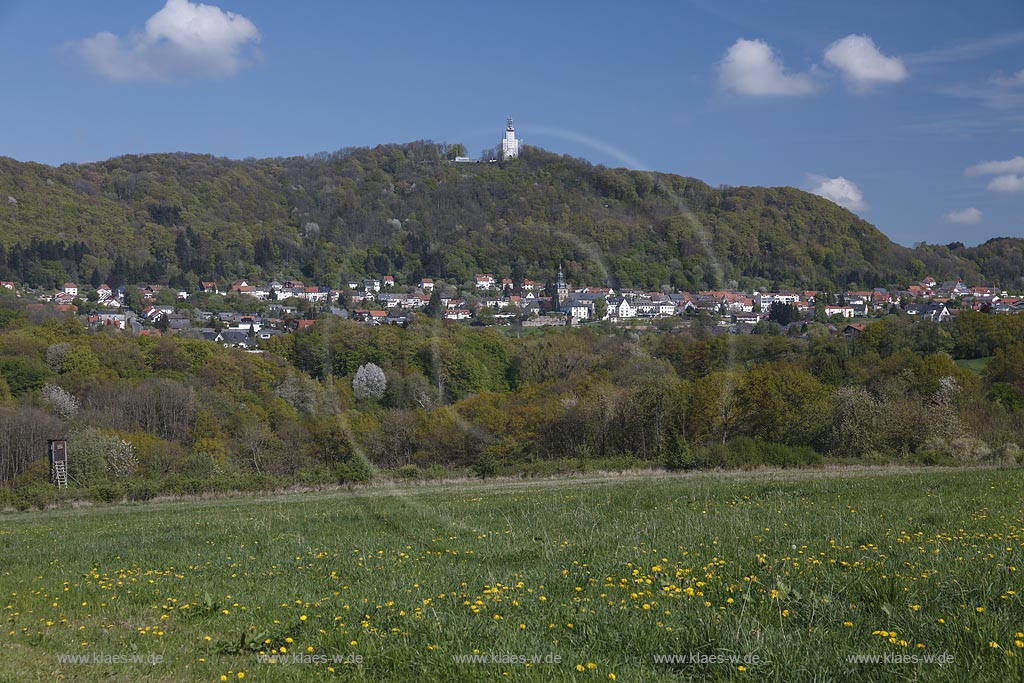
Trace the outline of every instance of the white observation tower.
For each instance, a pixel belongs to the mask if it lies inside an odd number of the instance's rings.
[[[512,117],[507,118],[507,125],[504,138],[503,137],[501,148],[501,156],[502,160],[514,159],[519,156],[520,146],[520,142],[516,137]]]

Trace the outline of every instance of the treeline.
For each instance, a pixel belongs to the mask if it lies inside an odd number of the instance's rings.
[[[480,271],[503,277],[544,279],[562,262],[571,281],[620,287],[695,289],[787,287],[837,291],[904,284],[930,275],[1023,290],[1021,240],[1003,240],[976,248],[923,246],[913,251],[892,243],[875,227],[825,199],[791,188],[713,188],[694,178],[609,168],[527,147],[516,162],[487,164],[448,163],[443,145],[421,142],[293,158],[235,161],[200,155],[168,154],[120,157],[99,163],[51,167],[0,159],[0,212],[0,278],[51,288],[63,281],[167,284],[194,290],[201,280],[297,278],[335,287],[353,277],[395,275],[400,283],[414,283],[426,275],[464,284]]]
[[[0,492],[16,505],[45,504],[58,494],[48,480],[47,439],[68,438],[72,496],[148,498],[161,492],[193,493],[207,490],[269,488],[291,483],[357,483],[384,476],[414,479],[457,472],[477,475],[549,473],[590,468],[808,466],[824,462],[1017,463],[1024,434],[1024,318],[965,312],[943,326],[894,315],[868,326],[858,337],[837,337],[812,321],[800,339],[776,335],[714,336],[698,326],[680,331],[639,332],[605,327],[536,330],[476,328],[418,317],[406,328],[372,327],[330,318],[300,332],[275,337],[267,354],[251,354],[203,341],[169,336],[136,338],[117,332],[87,332],[75,319],[26,320],[22,312],[6,308],[0,320]],[[957,359],[986,359],[973,368],[958,366]]]

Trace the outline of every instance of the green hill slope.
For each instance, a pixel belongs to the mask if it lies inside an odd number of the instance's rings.
[[[830,288],[884,286],[924,274],[1014,285],[1022,263],[1020,239],[974,249],[927,247],[913,251],[893,243],[872,225],[827,200],[793,188],[712,188],[699,180],[674,175],[611,169],[528,147],[517,162],[457,165],[444,159],[443,146],[420,142],[293,158],[238,161],[191,154],[125,156],[98,163],[49,167],[0,157],[0,276],[38,286],[53,286],[67,278],[95,284],[151,281],[189,287],[204,279],[299,277],[331,286],[358,275],[395,274],[399,282],[413,282],[426,275],[464,282],[480,271],[500,276],[545,278],[560,261],[572,280],[647,288],[668,285],[684,289],[736,286]]]

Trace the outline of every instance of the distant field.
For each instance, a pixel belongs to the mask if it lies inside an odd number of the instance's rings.
[[[989,357],[957,360],[955,363],[958,367],[969,369],[975,372],[981,373],[987,366],[993,357]]]
[[[292,681],[321,680],[414,681],[452,680],[625,681],[732,680],[783,681],[871,680],[1006,681],[1024,678],[1024,484],[1017,470],[882,470],[591,477],[558,481],[503,481],[142,504],[0,515],[0,600],[5,628],[0,636],[0,681]],[[889,659],[875,664],[850,662],[860,655]],[[911,656],[947,662],[908,663]]]

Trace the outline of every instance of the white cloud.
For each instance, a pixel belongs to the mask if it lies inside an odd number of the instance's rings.
[[[815,90],[815,83],[808,74],[787,74],[782,63],[770,45],[760,40],[738,39],[726,52],[719,66],[719,82],[725,88],[743,95],[759,96],[800,95],[809,94]]]
[[[102,32],[74,43],[73,47],[94,71],[115,81],[166,80],[178,78],[199,77],[221,78],[232,75],[246,64],[247,49],[260,40],[260,33],[256,26],[246,17],[209,5],[182,0],[167,0],[166,5],[147,20],[143,31],[123,38],[108,32]]]
[[[976,225],[981,222],[983,215],[981,211],[974,207],[970,207],[965,209],[957,211],[951,211],[945,215],[945,221],[951,224],[972,225]]]
[[[913,64],[931,65],[976,59],[1024,43],[1024,32],[1015,32],[986,38],[971,42],[952,45],[917,53],[905,54],[905,62]]]
[[[1009,76],[1004,76],[1000,74],[995,75],[991,80],[997,86],[1003,88],[1013,88],[1024,85],[1024,69],[1022,69]]]
[[[824,53],[824,61],[839,70],[850,85],[855,89],[864,90],[878,84],[901,82],[907,78],[907,70],[901,59],[884,55],[869,36],[851,34],[831,44]]]
[[[992,179],[988,186],[988,190],[1000,192],[1024,192],[1024,176],[1011,174],[999,175]]]
[[[969,176],[1007,174],[1024,173],[1024,156],[1016,156],[1007,160],[982,162],[968,167],[965,171],[965,175]]]
[[[833,178],[819,175],[808,174],[809,191],[832,201],[837,204],[853,211],[863,211],[869,208],[859,187],[853,182],[841,176]]]

